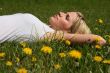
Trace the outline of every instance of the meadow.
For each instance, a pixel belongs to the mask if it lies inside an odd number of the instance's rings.
[[[78,11],[84,14],[86,23],[87,23],[90,28],[92,32],[92,33],[100,35],[106,39],[107,43],[107,45],[102,46],[98,45],[94,42],[93,44],[85,44],[81,45],[72,43],[69,41],[62,38],[62,40],[54,40],[50,41],[46,39],[42,41],[40,40],[36,40],[36,42],[15,42],[17,41],[7,42],[7,41],[0,44],[0,73],[110,73],[110,27],[110,0],[0,0],[0,15],[5,15],[17,13],[30,13],[38,17],[39,19],[48,24],[49,17],[54,14],[59,12],[60,11],[66,12],[69,11]],[[96,43],[98,40],[97,38]]]

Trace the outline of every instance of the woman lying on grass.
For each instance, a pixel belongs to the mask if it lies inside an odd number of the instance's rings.
[[[38,19],[38,18],[31,14],[27,13],[19,13],[10,15],[6,15],[0,16],[0,41],[1,43],[5,41],[14,41],[12,40],[21,41],[35,41],[35,40],[40,38],[43,39],[54,39],[52,38],[60,40],[61,38],[62,40],[62,35],[64,39],[69,40],[74,43],[80,43],[78,44],[85,43],[91,43],[95,41],[96,41],[97,38],[100,39],[97,43],[97,44],[102,45],[106,44],[106,42],[102,37],[98,35],[92,34],[89,28],[86,24],[84,20],[84,19],[83,15],[79,12],[66,12],[68,13],[59,12],[59,13],[51,17],[50,16],[49,24],[50,24],[49,26]]]

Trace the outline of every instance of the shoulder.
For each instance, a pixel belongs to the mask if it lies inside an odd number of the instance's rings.
[[[27,20],[34,20],[34,21],[38,20],[36,16],[30,13],[17,13],[12,15],[17,16],[23,18]]]
[[[9,14],[1,15],[0,17],[15,17],[28,16],[34,16],[32,14],[28,13],[15,13],[13,14]]]
[[[34,15],[30,13],[23,13],[24,16],[28,18],[28,17],[36,20],[37,16]]]
[[[27,16],[35,16],[33,14],[29,13],[16,13],[11,15],[16,15]]]
[[[26,15],[35,16],[33,14],[29,13],[23,13],[22,14]]]
[[[31,16],[35,17],[33,14],[29,13],[13,13],[15,14],[11,14],[1,15],[2,16]]]

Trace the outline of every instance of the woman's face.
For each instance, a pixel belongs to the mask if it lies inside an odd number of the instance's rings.
[[[69,12],[65,13],[63,12],[59,12],[59,13],[51,17],[50,18],[49,22],[52,28],[56,29],[57,30],[65,30],[63,31],[68,30],[69,30],[73,24],[73,22],[75,22],[76,21],[78,16],[77,13],[78,12]]]

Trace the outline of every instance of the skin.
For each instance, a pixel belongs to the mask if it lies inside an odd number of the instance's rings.
[[[54,39],[58,39],[58,40],[62,39],[62,35],[64,38],[64,39],[69,40],[74,43],[80,43],[78,44],[87,43],[91,43],[95,41],[96,41],[97,38],[101,39],[96,43],[100,45],[105,45],[106,44],[106,40],[102,37],[98,35],[92,34],[78,34],[68,33],[69,30],[72,25],[73,22],[77,21],[78,17],[78,16],[77,12],[66,12],[68,13],[59,12],[59,13],[51,17],[50,18],[49,22],[52,28],[58,31],[56,32],[54,32],[46,33],[41,39],[45,38],[44,39],[46,38],[50,40],[53,39],[53,35],[54,37]]]
[[[63,12],[59,12],[59,13],[51,17],[50,18],[49,22],[52,28],[56,30],[69,31],[73,23],[74,22],[78,19],[78,15],[77,12],[69,12],[65,13]]]
[[[102,37],[98,35],[92,34],[75,34],[67,33],[62,31],[59,31],[55,32],[50,32],[45,34],[41,39],[47,39],[51,40],[54,39],[61,40],[62,38],[62,37],[66,40],[68,40],[72,42],[73,43],[81,44],[88,43],[90,44],[91,43],[95,42],[97,38],[100,39],[100,40],[96,42],[96,44],[103,45],[107,44],[106,43],[106,40]]]

